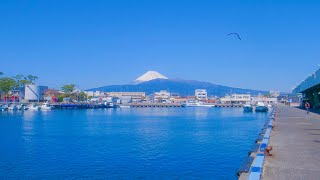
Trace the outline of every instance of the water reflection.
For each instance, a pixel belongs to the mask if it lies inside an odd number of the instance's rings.
[[[208,113],[210,110],[209,108],[194,108],[193,110],[196,118],[197,120],[206,119],[207,119]]]
[[[125,176],[135,177],[136,179],[146,177],[175,177],[179,178],[198,177],[203,180],[212,177],[227,177],[217,179],[233,179],[235,173],[251,146],[264,123],[267,114],[258,114],[254,113],[244,114],[241,108],[237,109],[197,108],[126,108],[124,109],[54,110],[46,112],[40,111],[28,111],[15,113],[7,112],[0,113],[0,141],[4,142],[0,148],[0,167],[6,167],[10,159],[11,167],[15,167],[14,171],[10,171],[0,168],[0,173],[5,179],[9,178],[18,179],[22,177],[45,179],[52,177],[67,177],[71,174],[76,179],[107,177],[111,179],[121,179]]]
[[[36,116],[39,115],[40,111],[36,111],[26,110],[28,111],[23,111],[23,120],[27,121],[31,121],[31,120],[35,119]]]

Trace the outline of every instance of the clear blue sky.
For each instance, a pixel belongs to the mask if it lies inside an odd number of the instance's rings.
[[[39,83],[54,87],[58,87],[66,83],[76,83],[81,89],[113,84],[122,84],[130,82],[148,70],[155,70],[171,78],[179,78],[206,81],[218,84],[253,89],[290,91],[295,84],[299,83],[318,68],[320,61],[320,1],[296,0],[244,0],[240,1],[220,0],[133,0],[129,1],[119,0],[103,0],[99,1],[87,0],[49,0],[29,1],[1,0],[0,5],[0,70],[8,75],[21,74],[32,74],[40,76]],[[231,32],[238,32],[242,37],[242,41],[226,35]]]

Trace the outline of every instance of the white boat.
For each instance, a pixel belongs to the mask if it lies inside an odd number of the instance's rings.
[[[131,108],[131,106],[129,105],[121,105],[118,107],[123,108]]]
[[[256,106],[256,107],[255,111],[258,112],[268,112],[268,106],[267,106],[262,102],[258,102]]]
[[[253,108],[250,104],[246,104],[243,106],[244,112],[252,112],[253,110]]]
[[[117,105],[111,102],[108,103],[107,101],[105,104],[106,109],[107,108],[117,108]]]
[[[6,105],[0,105],[0,111],[7,111],[8,110],[8,106]]]
[[[28,107],[24,104],[20,104],[19,106],[18,104],[18,110],[28,110],[30,108]]]
[[[13,104],[9,106],[8,109],[9,110],[13,111],[17,111],[18,109],[17,105],[15,104]]]
[[[52,106],[47,102],[43,103],[41,106],[41,110],[52,110],[53,108],[53,106]]]
[[[216,107],[214,106],[216,105],[207,103],[199,102],[189,102],[184,104],[181,106],[186,107]]]
[[[36,110],[37,111],[41,109],[41,107],[35,104],[31,104],[27,107],[31,110]]]

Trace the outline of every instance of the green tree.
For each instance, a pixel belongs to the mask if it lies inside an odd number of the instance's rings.
[[[4,75],[4,73],[2,72],[0,72],[0,76]]]
[[[38,78],[37,76],[31,75],[26,76],[21,74],[17,75],[12,77],[14,78],[16,82],[16,86],[14,87],[18,88],[23,87],[27,84],[34,84],[34,80],[35,82]]]
[[[85,92],[80,92],[78,96],[80,101],[84,101],[87,100],[87,94],[83,93]]]
[[[34,84],[34,83],[38,78],[38,76],[30,75],[29,74],[26,78],[26,80],[28,80],[30,84]]]
[[[27,83],[26,81],[28,80],[25,80],[25,76],[20,74],[12,77],[14,78],[16,83],[15,87],[17,88],[21,87]]]
[[[63,86],[62,85],[61,90],[69,96],[72,95],[73,91],[74,92],[76,85],[74,84],[68,84]]]
[[[63,98],[67,97],[67,95],[65,94],[59,94],[61,95],[57,95],[59,96],[57,97],[59,102],[63,102]]]
[[[10,91],[15,87],[16,83],[14,79],[13,78],[3,77],[1,78],[0,79],[0,89],[1,93],[7,95],[9,91]]]
[[[264,93],[264,97],[266,97],[270,98],[271,96],[271,94],[270,93],[266,93],[265,95]]]

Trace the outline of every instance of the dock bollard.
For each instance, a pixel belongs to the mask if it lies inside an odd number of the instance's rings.
[[[270,154],[270,150],[271,152],[273,150],[272,146],[267,146],[269,147],[265,148],[265,155],[270,156],[272,156],[272,154]]]

